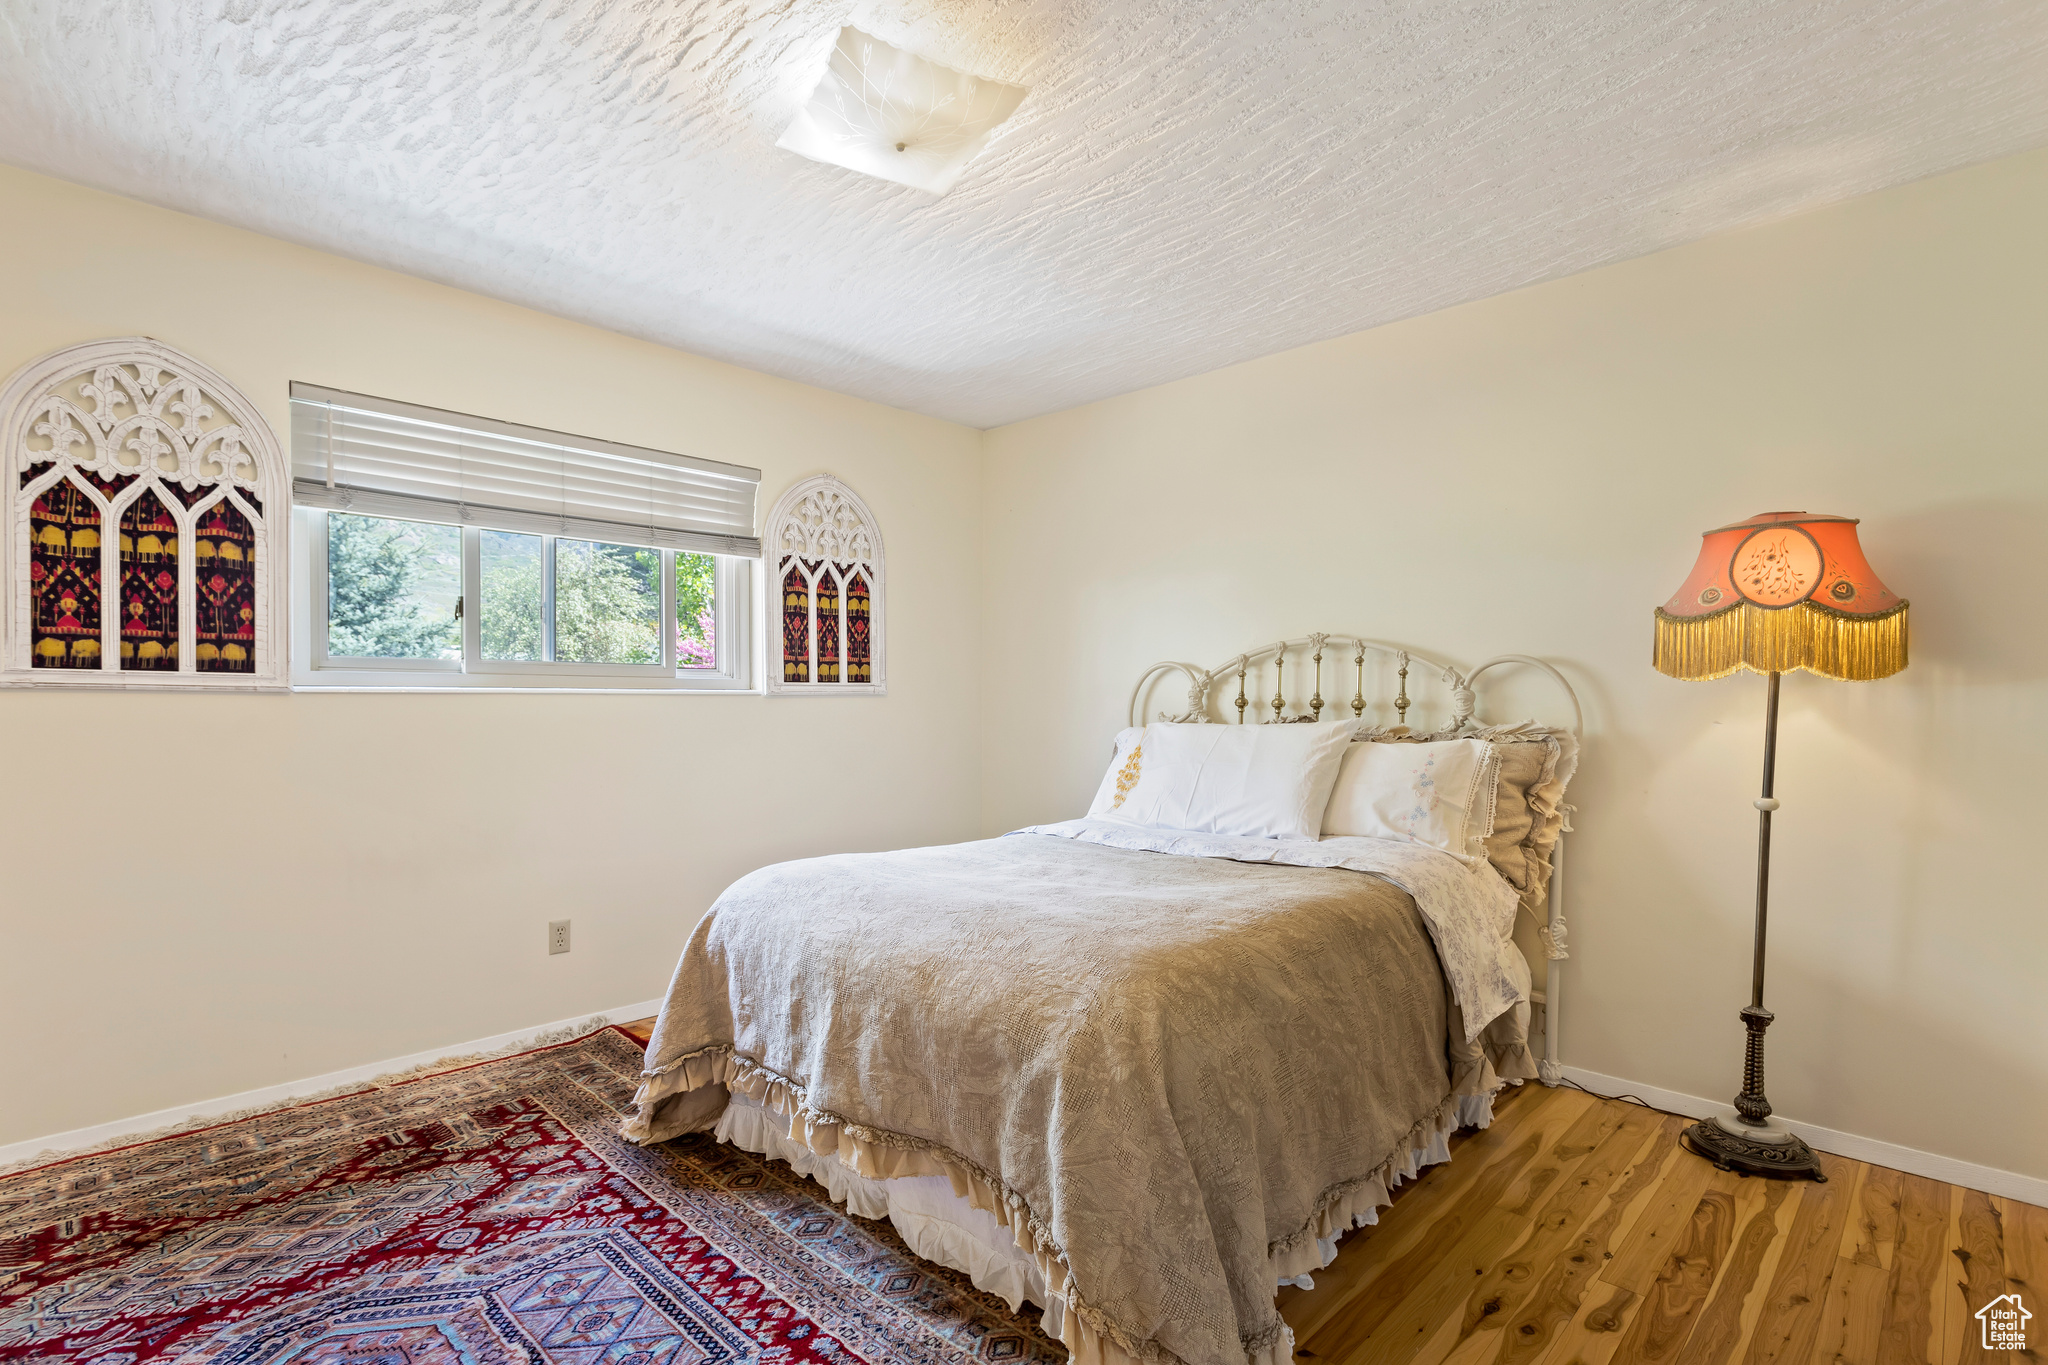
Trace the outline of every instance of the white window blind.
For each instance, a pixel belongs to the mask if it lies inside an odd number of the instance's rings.
[[[755,530],[759,469],[581,437],[294,382],[291,386],[293,498],[300,505],[364,514],[732,556],[759,557],[762,546]]]

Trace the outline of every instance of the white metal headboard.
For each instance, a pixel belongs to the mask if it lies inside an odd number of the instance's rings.
[[[1572,710],[1571,735],[1581,740],[1584,714],[1572,686],[1556,668],[1539,658],[1518,654],[1496,656],[1467,673],[1392,644],[1344,634],[1313,633],[1244,652],[1209,670],[1181,661],[1162,661],[1145,670],[1132,691],[1127,723],[1141,726],[1148,693],[1163,676],[1178,673],[1187,680],[1186,709],[1176,715],[1160,710],[1155,719],[1183,723],[1219,723],[1211,712],[1212,690],[1218,681],[1237,686],[1225,703],[1235,710],[1235,723],[1248,723],[1253,714],[1264,724],[1317,723],[1327,705],[1337,720],[1345,710],[1361,721],[1384,706],[1394,712],[1387,733],[1420,739],[1451,737],[1478,724],[1478,682],[1491,671],[1527,667],[1548,676],[1562,691]],[[1541,936],[1546,952],[1544,1053],[1538,1071],[1545,1086],[1562,1083],[1558,1028],[1562,962],[1568,958],[1564,909],[1564,833],[1571,829],[1568,818],[1554,848],[1547,898],[1549,920]],[[1449,723],[1419,734],[1408,727],[1410,668],[1419,665],[1424,676],[1434,674],[1448,695]],[[1397,685],[1391,697],[1368,697],[1367,656],[1394,663]],[[1311,668],[1310,693],[1296,714],[1288,715],[1287,680],[1291,654],[1294,669]],[[1333,683],[1349,665],[1352,696],[1332,706],[1322,695],[1326,658],[1333,664]],[[1274,670],[1272,695],[1265,698],[1262,674],[1267,661]],[[1256,701],[1249,690],[1255,670],[1261,677]]]

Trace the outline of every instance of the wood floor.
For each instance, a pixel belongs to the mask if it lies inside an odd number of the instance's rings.
[[[1531,1085],[1503,1094],[1492,1127],[1452,1139],[1453,1160],[1403,1187],[1377,1226],[1352,1232],[1310,1291],[1283,1289],[1280,1302],[1304,1365],[1591,1365],[1678,1362],[1688,1365],[1952,1365],[1965,1361],[2043,1362],[2048,1347],[2048,1210],[1823,1153],[1827,1183],[1746,1179],[1716,1170],[1677,1145],[1685,1121],[1625,1103]],[[2021,1292],[2035,1316],[2025,1352],[1985,1352],[1973,1313],[2007,1292]],[[651,1020],[627,1028],[643,1038]]]
[[[1282,1304],[1303,1361],[1600,1365],[1604,1362],[1727,1362],[1732,1365],[2043,1360],[2048,1335],[2037,1326],[2026,1353],[1985,1353],[1974,1311],[2011,1290],[2038,1304],[2048,1296],[2048,1210],[1823,1153],[1827,1183],[1745,1179],[1719,1170],[1678,1147],[1684,1120],[1574,1091],[1527,1086],[1502,1097],[1494,1126],[1453,1143],[1454,1159],[1404,1189],[1376,1227],[1351,1233],[1312,1291],[1285,1291]]]

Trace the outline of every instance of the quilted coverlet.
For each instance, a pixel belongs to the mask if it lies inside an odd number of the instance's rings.
[[[1292,1343],[1274,1305],[1275,1270],[1363,1198],[1384,1200],[1386,1174],[1457,1121],[1445,1036],[1453,1014],[1431,929],[1413,896],[1381,877],[1350,870],[1174,856],[1069,838],[1011,837],[962,845],[805,860],[763,868],[733,884],[691,934],[653,1038],[628,1137],[650,1142],[711,1125],[736,1087],[788,1119],[791,1135],[873,1177],[937,1172],[1011,1228],[1068,1302],[1062,1337],[1080,1360],[1129,1358],[1220,1365],[1287,1360]],[[1434,854],[1459,875],[1417,891],[1489,959],[1503,932],[1495,905],[1451,858]],[[1462,1078],[1470,1090],[1495,1088],[1494,1071],[1482,1065]]]

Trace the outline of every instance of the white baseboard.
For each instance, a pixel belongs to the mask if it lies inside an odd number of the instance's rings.
[[[1781,1122],[1817,1150],[1926,1177],[2048,1208],[2048,1179],[2014,1173],[1774,1115],[1773,1119]],[[1631,1094],[1659,1108],[1701,1119],[1734,1112],[1731,1105],[1569,1066],[1563,1068],[1564,1077],[1588,1090],[1608,1095]]]
[[[507,1053],[529,1047],[553,1035],[569,1035],[608,1024],[631,1022],[657,1014],[663,1002],[656,998],[588,1015],[365,1064],[357,1067],[0,1146],[0,1171],[33,1160],[57,1160],[68,1154],[116,1145],[120,1138],[153,1134],[169,1128],[204,1126],[206,1120],[282,1107],[288,1103],[362,1085],[378,1078],[480,1054]]]

